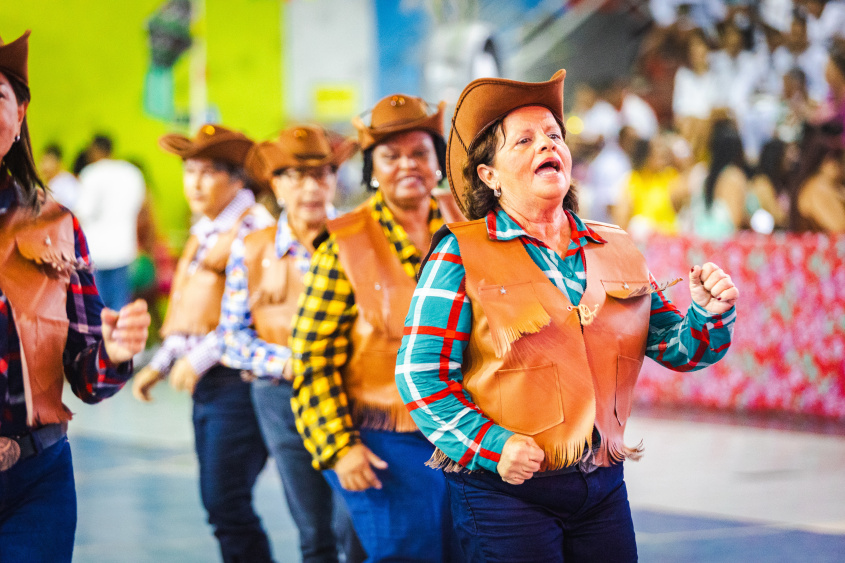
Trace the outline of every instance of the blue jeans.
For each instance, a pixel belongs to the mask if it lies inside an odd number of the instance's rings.
[[[419,432],[405,433],[360,429],[361,441],[389,465],[386,470],[375,470],[383,486],[380,490],[372,488],[362,492],[351,492],[342,488],[334,471],[325,472],[332,486],[341,493],[349,509],[357,533],[371,562],[384,561],[427,562],[437,563],[461,560],[455,557],[458,552],[453,536],[446,487],[442,472],[425,466],[435,447]]]
[[[129,265],[112,269],[95,269],[94,274],[95,282],[98,292],[106,307],[117,310],[129,303],[131,299],[130,270]]]
[[[538,562],[558,563],[589,562],[626,563],[638,560],[633,526],[621,464],[612,467],[599,468],[587,475],[579,471],[547,477],[536,477],[520,485],[511,485],[504,482],[499,475],[487,472],[472,474],[447,473],[453,519],[466,559],[475,562]]]
[[[0,472],[0,561],[36,563],[62,563],[71,561],[77,518],[77,509],[71,450],[66,437],[36,455],[21,461],[5,472]]]
[[[252,490],[257,478],[267,459],[267,454],[253,408],[249,384],[241,380],[238,371],[217,365],[200,379],[194,391],[193,421],[195,432],[195,443],[199,463],[201,499],[208,514],[208,519],[219,542],[222,558],[225,563],[260,562],[272,562],[268,539],[252,506]]]
[[[319,562],[336,563],[338,559],[338,539],[346,555],[346,563],[359,563],[366,557],[356,535],[348,511],[341,497],[333,498],[333,491],[321,473],[311,466],[312,457],[306,449],[296,428],[294,415],[290,404],[292,389],[291,382],[261,379],[252,382],[252,399],[265,443],[276,464],[283,486],[290,513],[299,531],[301,556],[303,563],[315,563]]]

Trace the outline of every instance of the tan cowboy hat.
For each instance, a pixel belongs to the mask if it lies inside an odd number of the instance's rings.
[[[242,133],[214,124],[204,124],[199,130],[193,139],[177,134],[169,134],[162,136],[159,140],[159,145],[165,150],[179,156],[184,160],[191,158],[204,158],[231,163],[237,166],[243,166],[248,152],[254,143]]]
[[[27,30],[21,37],[10,43],[4,43],[0,37],[0,71],[8,76],[16,79],[28,88],[28,39],[31,31]]]
[[[366,125],[360,115],[353,118],[352,122],[358,131],[359,137],[359,143],[362,150],[366,150],[390,136],[399,133],[414,130],[424,130],[443,137],[443,112],[446,105],[445,100],[439,103],[436,111],[428,113],[429,104],[421,98],[402,94],[396,94],[384,98],[377,103],[370,112],[370,124]]]
[[[548,108],[559,121],[563,123],[563,85],[566,71],[562,69],[555,73],[549,81],[536,83],[524,82],[494,78],[485,78],[474,80],[463,91],[457,103],[449,135],[446,157],[446,167],[449,183],[457,201],[463,212],[467,212],[464,197],[467,187],[463,172],[469,150],[473,144],[491,124],[516,109],[527,106],[542,106]]]
[[[353,140],[315,125],[295,125],[280,132],[279,138],[275,141],[266,141],[255,144],[246,157],[245,167],[252,178],[266,185],[276,171],[286,168],[314,168],[326,165],[338,167],[357,151],[357,143]]]

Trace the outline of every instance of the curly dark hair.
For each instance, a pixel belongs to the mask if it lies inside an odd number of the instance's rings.
[[[377,191],[370,184],[373,172],[373,151],[378,144],[375,144],[362,152],[363,161],[362,176],[361,184],[366,187],[368,191]],[[446,164],[446,143],[443,137],[434,133],[430,133],[433,142],[438,164],[443,175],[437,185],[441,185],[445,178]]]
[[[8,174],[21,190],[22,198],[18,203],[22,206],[29,208],[37,212],[40,207],[42,196],[46,191],[44,184],[38,175],[34,161],[31,141],[26,117],[24,117],[20,132],[20,139],[12,145],[7,154],[3,156],[0,166],[0,174],[4,179]],[[30,92],[29,88],[11,76],[7,76],[15,95],[18,105],[24,104],[30,100]]]
[[[466,212],[468,219],[472,220],[484,218],[491,211],[499,207],[499,202],[491,189],[478,177],[477,169],[480,164],[492,166],[498,149],[502,144],[499,139],[504,139],[503,123],[504,117],[491,123],[471,145],[469,149],[466,162],[463,168],[463,175],[467,185],[467,189],[464,195]],[[571,184],[569,189],[563,200],[563,208],[574,213],[578,213],[578,197],[575,185]],[[563,124],[555,118],[566,140],[566,130]]]

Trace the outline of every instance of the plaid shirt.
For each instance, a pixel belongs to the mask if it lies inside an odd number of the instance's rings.
[[[100,312],[104,306],[95,286],[86,239],[75,216],[73,222],[76,258],[81,268],[71,272],[66,308],[69,321],[68,336],[63,356],[65,375],[74,394],[87,403],[96,403],[117,393],[131,376],[133,372],[132,360],[115,365],[109,359],[102,341]],[[0,289],[0,389],[0,434],[7,436],[20,435],[27,431],[26,412],[19,337],[7,299]],[[6,213],[18,200],[14,189],[1,189],[0,194],[0,214]]]
[[[263,341],[251,327],[253,322],[249,304],[249,297],[247,281],[247,268],[244,263],[245,246],[242,240],[238,240],[233,243],[226,273],[226,284],[222,304],[221,318],[217,331],[225,344],[221,363],[229,367],[248,370],[258,377],[281,378],[285,364],[292,355],[289,347]],[[275,240],[276,255],[280,258],[290,254],[298,271],[304,276],[310,266],[312,255],[306,246],[296,240],[287,222],[287,214],[283,213],[278,221]],[[338,215],[332,206],[327,213],[331,219]]]
[[[231,229],[247,209],[254,208],[252,212],[245,217],[233,245],[254,230],[264,228],[272,224],[272,216],[261,207],[256,207],[254,194],[248,190],[241,190],[225,208],[213,220],[203,216],[191,229],[191,234],[198,238],[199,246],[193,259],[188,268],[189,274],[193,273],[207,253],[217,241],[219,235]],[[219,362],[223,352],[223,343],[219,332],[215,330],[206,335],[175,334],[168,336],[150,362],[150,366],[163,374],[168,373],[177,359],[186,355],[195,373],[202,375]]]
[[[333,235],[314,254],[310,269],[303,280],[305,288],[299,300],[299,309],[294,319],[291,346],[293,352],[294,390],[292,405],[297,421],[297,427],[317,469],[331,468],[345,450],[359,441],[359,435],[352,422],[340,371],[350,357],[351,352],[350,333],[358,312],[353,289],[339,261],[337,241]],[[415,280],[423,255],[413,245],[404,229],[397,222],[378,191],[368,202],[372,216],[380,224],[392,250],[400,261],[407,275]],[[433,198],[428,228],[433,235],[443,224],[441,214]]]
[[[513,433],[494,423],[475,407],[461,384],[463,378],[461,368],[472,325],[472,309],[465,291],[465,274],[456,237],[450,233],[441,240],[423,270],[407,317],[405,334],[397,359],[397,384],[404,403],[426,406],[410,410],[413,419],[430,440],[451,459],[457,460],[469,470],[482,468],[495,472],[504,443]],[[720,315],[712,315],[694,303],[685,318],[661,291],[651,293],[651,310],[646,354],[666,367],[678,371],[697,370],[716,362],[727,352],[736,315],[734,309]],[[486,219],[489,238],[494,241],[519,239],[533,261],[560,290],[564,291],[572,304],[578,305],[586,288],[584,248],[588,241],[604,244],[604,240],[574,215],[567,213],[572,233],[566,254],[563,258],[539,240],[530,236],[501,209],[490,213]],[[652,285],[657,287],[653,277],[649,275]]]

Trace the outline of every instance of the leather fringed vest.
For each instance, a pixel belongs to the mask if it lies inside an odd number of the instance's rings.
[[[247,209],[228,231],[219,234],[217,240],[193,271],[188,270],[199,248],[199,239],[193,235],[189,238],[177,265],[173,280],[168,309],[160,332],[163,338],[173,334],[205,335],[214,330],[219,322],[222,298],[225,286],[225,270],[232,244],[244,219],[251,209]]]
[[[294,263],[291,253],[279,258],[275,247],[276,227],[272,226],[245,236],[245,265],[247,269],[247,284],[250,298],[249,305],[255,329],[259,337],[266,342],[288,347],[292,320],[297,308],[298,298],[303,289],[302,276]]]
[[[417,431],[417,427],[403,403],[395,383],[395,364],[404,329],[404,322],[417,282],[406,274],[398,258],[393,252],[380,224],[372,218],[369,206],[365,204],[357,209],[328,223],[328,230],[336,237],[340,262],[353,288],[358,311],[350,336],[352,349],[351,356],[342,369],[344,385],[350,404],[353,421],[360,427],[405,432]]]
[[[72,214],[48,197],[37,216],[28,209],[18,207],[0,216],[0,286],[10,306],[19,337],[28,427],[34,428],[53,423],[65,423],[73,414],[61,402],[64,376],[63,355],[67,340],[69,324],[66,307],[71,270],[77,268]],[[62,268],[54,268],[48,263],[61,264]]]
[[[466,274],[466,292],[472,303],[473,327],[463,363],[464,387],[481,410],[498,424],[514,432],[531,436],[546,453],[541,471],[559,469],[576,463],[591,444],[594,425],[602,439],[595,453],[595,464],[605,466],[640,454],[641,448],[631,449],[623,444],[624,429],[631,410],[632,394],[645,353],[649,325],[651,288],[646,262],[626,233],[617,227],[587,222],[607,243],[588,243],[585,249],[587,286],[578,311],[532,260],[519,240],[490,241],[484,219],[449,226],[457,238]]]

